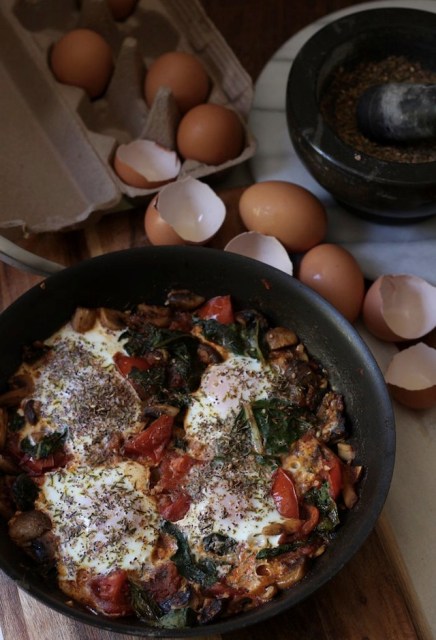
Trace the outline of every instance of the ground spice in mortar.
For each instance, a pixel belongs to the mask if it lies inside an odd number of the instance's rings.
[[[320,105],[322,115],[341,140],[358,151],[382,160],[403,163],[420,163],[436,161],[436,141],[429,141],[401,144],[381,144],[371,140],[362,134],[358,127],[356,113],[357,104],[360,97],[369,87],[390,82],[427,83],[436,83],[436,72],[423,68],[419,62],[413,62],[403,56],[397,56],[393,55],[378,61],[362,62],[351,70],[340,67],[333,76],[331,83],[322,97]]]

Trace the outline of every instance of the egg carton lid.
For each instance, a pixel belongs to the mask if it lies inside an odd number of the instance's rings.
[[[149,111],[138,89],[142,81],[142,68],[164,50],[181,49],[199,54],[213,82],[210,100],[233,107],[240,115],[245,127],[253,96],[252,82],[221,35],[206,15],[198,0],[182,3],[175,0],[139,0],[139,11],[165,26],[160,39],[157,34],[144,46],[138,15],[122,23],[113,22],[104,0],[82,0],[80,12],[74,0],[65,0],[60,8],[58,0],[4,0],[0,8],[0,117],[7,126],[2,129],[0,227],[6,236],[18,229],[24,234],[63,230],[80,227],[95,221],[105,213],[126,208],[149,198],[157,190],[139,190],[124,184],[112,170],[111,161],[116,146],[135,137],[149,137],[163,143],[174,144],[174,126],[177,116],[172,113],[170,92],[162,91]],[[65,32],[77,26],[87,26],[103,32],[115,54],[115,71],[107,93],[96,108],[81,89],[60,84],[54,78],[48,64],[49,47]],[[199,178],[216,173],[243,162],[253,155],[255,147],[254,138],[246,128],[246,146],[239,157],[216,168],[191,161],[183,162],[180,178],[186,175]],[[93,127],[92,117],[107,123],[108,104],[115,115],[113,122],[122,126]],[[4,257],[11,248],[6,239],[0,250],[0,257]],[[127,91],[131,105],[128,111],[122,98]],[[51,20],[45,22],[48,13]]]

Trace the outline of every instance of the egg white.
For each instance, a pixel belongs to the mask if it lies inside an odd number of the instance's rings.
[[[105,449],[113,434],[120,433],[127,436],[141,429],[141,403],[132,386],[118,371],[113,360],[115,353],[124,351],[119,340],[121,333],[108,330],[97,323],[95,328],[85,333],[74,332],[68,324],[45,342],[52,348],[46,360],[30,369],[34,382],[33,399],[40,403],[40,419],[36,425],[28,425],[22,433],[23,437],[29,436],[31,440],[36,438],[38,433],[67,432],[66,451],[77,462],[100,461],[105,454]]]
[[[61,579],[75,580],[80,568],[95,574],[107,573],[111,568],[138,570],[149,562],[158,537],[160,519],[153,499],[148,496],[149,490],[148,486],[149,472],[144,466],[133,461],[123,461],[113,464],[91,468],[87,466],[67,469],[60,469],[45,475],[36,507],[45,512],[51,519],[54,533],[59,540],[58,555],[58,568]]]
[[[230,355],[224,362],[212,365],[204,373],[198,390],[192,394],[191,402],[185,418],[185,431],[188,442],[194,444],[196,452],[202,447],[204,457],[210,457],[219,453],[222,444],[233,436],[232,432],[234,421],[244,404],[267,398],[274,388],[277,380],[277,375],[272,368],[251,357],[238,355]]]

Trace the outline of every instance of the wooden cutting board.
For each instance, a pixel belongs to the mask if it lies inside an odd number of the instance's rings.
[[[262,640],[266,637],[279,640],[414,640],[426,637],[414,598],[407,588],[407,576],[399,564],[397,552],[384,515],[361,549],[337,576],[310,598],[281,615],[247,629],[212,637],[205,632],[204,637],[215,640]],[[0,570],[0,640],[18,640],[111,640],[135,637],[112,633],[79,623],[53,611],[21,590]],[[67,266],[89,257],[115,250],[148,245],[143,225],[143,208],[106,216],[97,224],[84,230],[71,231],[63,234],[48,234],[28,238],[19,244],[37,254]],[[41,277],[26,273],[0,263],[0,312],[33,285],[41,281]],[[228,210],[226,223],[210,245],[221,249],[228,240],[243,229],[238,213],[238,203],[243,187],[219,192]]]

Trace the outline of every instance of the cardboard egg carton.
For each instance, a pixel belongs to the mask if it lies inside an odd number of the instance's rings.
[[[0,113],[2,124],[2,152],[0,159],[0,229],[35,233],[68,229],[82,226],[108,212],[145,202],[157,189],[137,189],[122,182],[112,169],[113,156],[118,145],[138,138],[151,139],[174,150],[180,113],[169,90],[162,87],[149,109],[143,97],[143,83],[147,67],[157,56],[167,51],[181,50],[191,52],[203,62],[211,81],[211,90],[208,101],[232,107],[240,114],[246,133],[246,144],[240,156],[217,167],[205,165],[191,160],[184,160],[178,180],[187,175],[197,178],[206,178],[243,162],[254,154],[255,142],[245,123],[253,97],[252,82],[220,34],[205,14],[198,0],[140,0],[133,14],[124,22],[115,22],[104,0],[2,0],[0,11]],[[91,101],[82,89],[61,84],[54,78],[49,65],[50,48],[63,34],[76,27],[90,28],[101,34],[113,49],[115,68],[109,84],[102,98]]]

